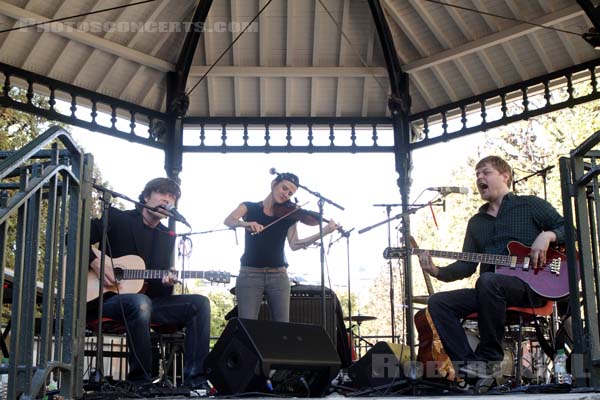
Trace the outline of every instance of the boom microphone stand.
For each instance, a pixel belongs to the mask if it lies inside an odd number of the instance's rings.
[[[392,260],[390,259],[388,260],[389,274],[389,283],[390,291],[389,289],[390,305],[391,329],[392,343],[396,342],[395,320],[394,291],[394,282]],[[401,206],[401,204],[374,204],[373,207],[385,207],[386,211],[387,219],[388,247],[391,247],[391,222],[390,218],[391,208]]]
[[[222,231],[233,230],[236,237],[236,245],[237,243],[237,234],[234,228],[222,228],[218,229],[214,229],[203,231],[185,233],[175,235],[180,238],[178,249],[178,256],[181,257],[181,270],[182,272],[181,277],[182,293],[187,293],[187,288],[185,285],[185,260],[190,258],[192,253],[193,243],[190,237],[196,235],[200,235],[218,232]]]
[[[104,383],[103,362],[103,340],[102,327],[104,283],[105,267],[105,258],[107,241],[108,221],[108,211],[110,206],[112,195],[111,191],[101,186],[94,184],[93,187],[102,193],[101,202],[102,200],[102,232],[100,246],[101,257],[100,258],[100,268],[98,280],[98,287],[99,291],[98,298],[98,315],[97,320],[98,322],[96,336],[96,362],[95,371],[90,376],[89,380],[92,384],[100,386]]]
[[[346,244],[347,266],[347,289],[348,297],[347,302],[348,312],[349,328],[348,326],[349,337],[348,339],[350,346],[353,346],[354,341],[353,337],[352,324],[352,312],[351,289],[351,279],[350,248],[350,233],[356,228],[353,228],[347,231],[341,231],[341,234],[339,238],[329,244],[329,249],[334,244],[343,238],[346,238]]]
[[[464,393],[461,389],[443,385],[435,382],[431,382],[422,380],[419,371],[419,366],[415,362],[414,323],[413,318],[412,295],[412,291],[409,286],[405,285],[404,300],[407,306],[406,322],[407,336],[407,344],[410,350],[410,364],[408,368],[404,368],[405,379],[394,380],[389,384],[370,389],[370,392],[387,388],[386,391],[395,386],[408,384],[408,387],[401,391],[402,393],[412,391],[414,396],[419,385],[458,393]],[[396,219],[402,219],[402,224],[412,214],[421,209],[433,205],[444,206],[444,201],[443,197],[452,192],[441,193],[440,196],[433,201],[425,204],[413,204],[405,211],[392,217],[368,227],[359,230],[359,235],[376,227]],[[400,258],[404,259],[405,275],[408,264],[407,260],[410,256],[410,252],[406,248],[399,257],[388,255],[388,248],[384,253],[384,257],[389,258]],[[403,242],[408,242],[406,235]],[[410,286],[413,282],[407,282]],[[367,394],[363,392],[359,394]]]
[[[433,205],[443,205],[443,199],[438,199],[432,202],[421,204],[412,204],[406,211],[359,230],[358,233],[361,234],[369,231],[384,224],[389,224],[391,221],[403,218],[403,219],[423,208]],[[404,301],[408,307],[408,314],[406,318],[407,336],[407,343],[410,349],[411,359],[414,362],[414,337],[413,333],[414,327],[414,322],[412,316],[412,293],[405,293],[404,296],[405,297]],[[402,256],[407,258],[410,256],[409,252],[404,252],[406,253]],[[394,308],[393,297],[391,300],[391,307]],[[395,204],[392,206],[401,206],[401,204]],[[396,322],[392,320],[392,326]],[[405,261],[404,266],[408,265]]]
[[[544,200],[547,200],[547,174],[550,170],[554,168],[554,165],[552,165],[537,171],[536,171],[524,177],[517,180],[513,180],[513,191],[516,192],[516,184],[521,182],[525,182],[531,178],[531,177],[538,176],[538,175],[542,177],[543,188],[544,192]]]

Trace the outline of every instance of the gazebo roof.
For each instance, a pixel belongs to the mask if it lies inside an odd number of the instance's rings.
[[[210,8],[191,61],[186,88],[190,101],[187,117],[383,117],[389,114],[387,103],[390,85],[384,56],[368,0],[214,0]],[[417,0],[380,0],[399,64],[410,80],[411,114],[439,107],[595,59],[599,54],[580,37],[592,24],[576,0],[492,0],[448,0],[444,2]],[[115,98],[161,112],[167,109],[167,73],[176,69],[188,30],[200,24],[190,24],[200,0],[159,0],[148,2],[81,0],[0,0],[0,26],[4,29],[84,14],[108,8],[113,10],[66,19],[52,24],[0,33],[0,62]],[[246,25],[247,30],[228,51],[229,46]],[[264,8],[253,24],[247,25]]]

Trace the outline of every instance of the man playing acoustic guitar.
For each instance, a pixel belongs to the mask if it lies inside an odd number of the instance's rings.
[[[210,319],[210,303],[206,297],[195,294],[173,295],[173,286],[177,281],[171,273],[163,275],[162,279],[146,280],[144,293],[127,293],[122,291],[114,295],[105,295],[102,315],[121,322],[126,326],[129,349],[129,368],[128,380],[134,384],[140,394],[152,394],[152,358],[150,328],[151,323],[159,325],[174,325],[185,327],[184,362],[184,384],[191,389],[206,389],[203,364],[205,358],[209,351]],[[109,212],[107,246],[107,255],[114,258],[130,255],[137,255],[143,259],[146,269],[156,269],[167,270],[171,267],[175,238],[160,221],[167,217],[167,212],[161,212],[161,207],[173,206],[181,194],[179,185],[169,178],[155,178],[147,183],[139,196],[139,201],[157,211],[142,207],[133,210],[123,211],[110,207]],[[116,293],[123,286],[116,282],[111,261],[108,257],[105,265],[104,286],[114,288]],[[90,244],[99,243],[102,235],[102,220],[96,219],[91,222]],[[100,269],[99,252],[95,249],[90,254],[90,267],[98,276]],[[88,313],[88,319],[96,316]]]
[[[463,375],[469,377],[488,378],[498,371],[503,357],[502,341],[505,328],[506,308],[510,306],[533,307],[543,305],[546,301],[523,280],[517,277],[495,272],[495,266],[481,262],[480,275],[474,288],[469,288],[437,293],[429,298],[428,309],[447,354]],[[481,198],[486,202],[468,222],[463,244],[463,252],[506,255],[508,242],[517,241],[530,247],[528,256],[530,271],[545,267],[548,248],[551,242],[564,242],[564,220],[549,203],[535,196],[521,196],[511,193],[512,171],[507,162],[498,156],[487,156],[476,164],[476,182]],[[419,257],[422,269],[441,281],[450,282],[471,276],[477,269],[478,262],[460,260],[442,268],[433,264],[431,253],[425,250]],[[480,335],[480,342],[475,352],[471,348],[460,321],[475,311],[478,315],[478,323]]]

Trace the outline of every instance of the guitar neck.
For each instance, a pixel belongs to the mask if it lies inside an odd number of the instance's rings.
[[[425,281],[427,291],[429,296],[433,295],[434,294],[434,290],[430,274],[426,272],[423,270],[424,281]]]
[[[428,251],[432,257],[451,259],[455,260],[490,264],[506,266],[510,266],[513,261],[512,256],[500,255],[486,254],[462,252],[443,251],[418,249],[411,249],[411,253],[418,255]]]
[[[428,294],[430,296],[434,294],[434,290],[430,274],[428,273],[424,270],[422,270],[425,283]],[[414,250],[418,250],[420,248],[419,247],[414,237],[409,235],[408,238],[410,244],[410,248]]]
[[[189,278],[194,279],[203,279],[205,275],[205,271],[185,271],[182,273],[181,271],[163,270],[146,270],[128,269],[124,269],[122,279],[129,280],[152,279],[161,279],[170,273],[178,278],[185,279]]]

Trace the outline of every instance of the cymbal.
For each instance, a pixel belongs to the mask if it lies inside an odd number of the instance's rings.
[[[344,320],[349,321],[350,319],[351,318],[353,322],[354,321],[358,323],[362,323],[362,322],[375,320],[378,318],[373,316],[358,315],[356,316],[348,317],[344,317]]]

